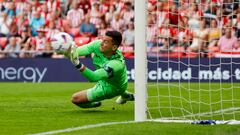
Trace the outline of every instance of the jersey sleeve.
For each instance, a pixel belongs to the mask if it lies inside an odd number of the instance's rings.
[[[98,49],[99,49],[101,42],[101,40],[97,40],[93,41],[85,45],[78,47],[77,50],[76,50],[79,56],[84,56],[88,55],[92,53]]]
[[[81,72],[83,76],[89,80],[89,81],[94,82],[101,80],[108,79],[112,78],[113,77],[121,71],[124,67],[124,65],[119,61],[114,60],[112,61],[111,61],[104,66],[104,67],[97,70],[93,71],[88,68],[87,68],[82,72]]]
[[[87,68],[82,72],[81,73],[82,75],[91,82],[95,82],[101,80],[109,78],[108,77],[108,75],[106,71],[102,68],[101,68],[97,70],[93,71],[88,68]]]

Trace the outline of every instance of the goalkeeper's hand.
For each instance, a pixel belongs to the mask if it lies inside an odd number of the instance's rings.
[[[70,50],[69,57],[69,58],[73,64],[74,65],[76,66],[80,64],[79,57],[77,51],[77,47],[74,45],[72,45]]]
[[[77,47],[73,44],[65,54],[64,53],[65,57],[69,58],[67,59],[71,59],[70,60],[73,64],[78,70],[82,71],[85,67],[79,60],[79,57],[77,51]]]

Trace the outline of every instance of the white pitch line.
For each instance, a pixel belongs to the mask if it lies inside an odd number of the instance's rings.
[[[240,110],[240,107],[234,107],[236,108],[231,107],[233,108],[226,108],[221,110],[217,110],[212,112],[204,112],[195,114],[191,114],[183,116],[175,117],[165,117],[160,119],[166,119],[164,120],[170,119],[168,120],[172,119],[176,119],[190,117],[200,116],[204,116],[212,114],[225,113],[231,111],[236,111]]]
[[[88,125],[82,126],[71,128],[62,129],[60,130],[56,130],[44,132],[33,134],[29,134],[32,135],[49,135],[61,133],[70,132],[79,130],[83,129],[87,129],[99,127],[113,125],[122,124],[137,123],[134,121],[126,121],[122,122],[113,122],[103,123]]]

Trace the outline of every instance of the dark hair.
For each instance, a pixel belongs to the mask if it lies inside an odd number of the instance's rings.
[[[113,43],[118,46],[121,44],[122,40],[122,34],[120,32],[116,31],[107,31],[105,35],[111,37],[113,39]]]

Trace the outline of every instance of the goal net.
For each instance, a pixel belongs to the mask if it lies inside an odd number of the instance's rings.
[[[240,44],[239,40],[240,34],[240,15],[238,2],[231,0],[226,1],[212,0],[177,0],[173,1],[167,0],[146,0],[146,20],[145,25],[146,39],[146,50],[147,54],[146,59],[147,63],[146,88],[146,93],[140,96],[146,96],[146,101],[145,112],[141,115],[146,115],[146,119],[172,122],[173,121],[188,122],[198,120],[219,120],[223,121],[234,120],[240,120]],[[136,72],[138,69],[138,65],[135,64]],[[136,97],[136,102],[138,102],[138,97]],[[135,83],[141,83],[136,80]]]

